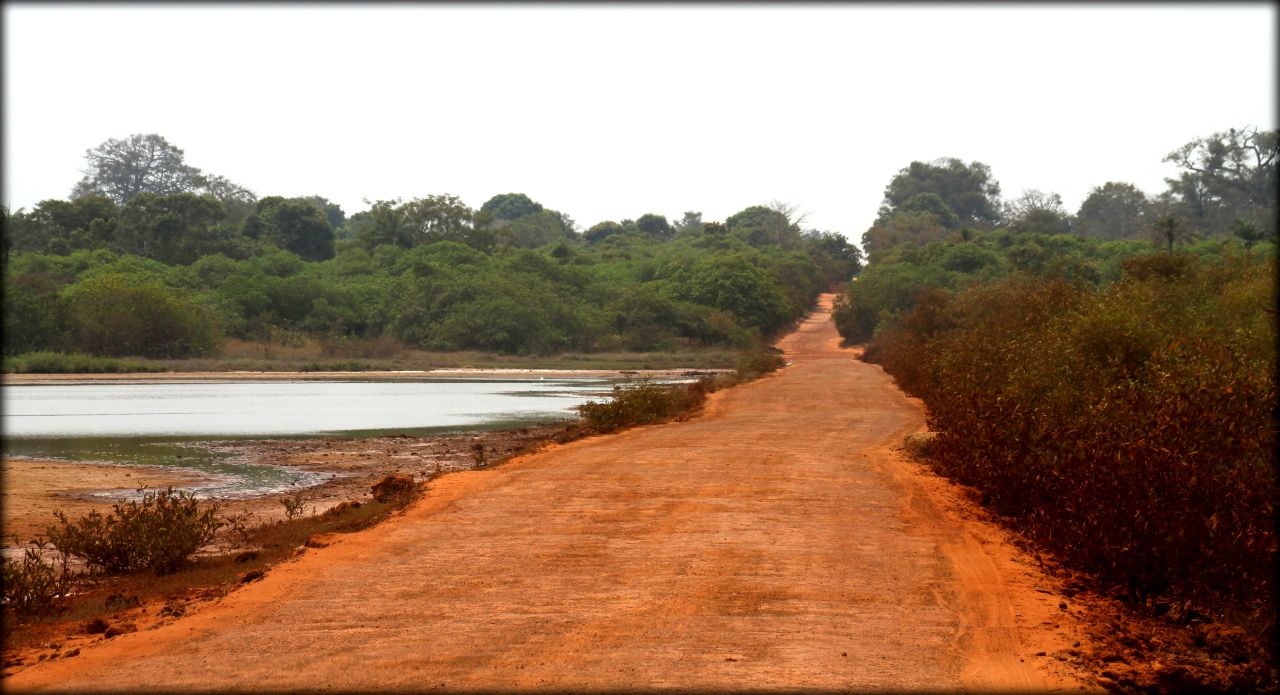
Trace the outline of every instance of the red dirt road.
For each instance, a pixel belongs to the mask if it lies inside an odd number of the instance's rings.
[[[1082,637],[1074,615],[1060,610],[1053,584],[1007,543],[1003,532],[980,520],[955,488],[906,461],[894,449],[904,435],[924,428],[922,406],[901,394],[883,372],[839,348],[826,296],[821,309],[780,344],[792,365],[757,382],[716,394],[702,417],[559,446],[490,470],[444,475],[405,515],[307,553],[197,613],[151,630],[115,637],[73,656],[39,664],[3,682],[4,689],[143,690],[612,689],[961,689],[1074,690],[1087,683],[1054,656]]]

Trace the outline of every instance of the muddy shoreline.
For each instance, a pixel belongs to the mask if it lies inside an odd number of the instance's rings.
[[[490,466],[516,454],[533,450],[563,435],[572,421],[562,423],[497,430],[420,436],[396,435],[353,439],[330,437],[302,439],[213,440],[183,444],[230,454],[246,462],[292,468],[325,476],[324,482],[303,489],[311,513],[320,513],[345,501],[367,499],[372,485],[389,474],[405,475],[422,482],[442,473]],[[74,519],[95,510],[106,514],[118,499],[102,492],[119,492],[119,499],[141,486],[197,489],[210,480],[209,476],[188,469],[153,466],[5,457],[3,461],[3,546],[7,551],[43,534],[45,527],[55,522],[54,511],[62,511]],[[284,506],[279,501],[297,491],[234,499],[211,497],[228,514],[249,514],[250,524],[266,523],[285,518]]]

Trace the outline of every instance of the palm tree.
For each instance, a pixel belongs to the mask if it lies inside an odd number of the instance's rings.
[[[1159,244],[1167,244],[1168,253],[1172,253],[1175,243],[1180,243],[1192,240],[1195,236],[1191,229],[1185,226],[1179,217],[1172,215],[1166,215],[1156,218],[1151,227],[1154,240]]]

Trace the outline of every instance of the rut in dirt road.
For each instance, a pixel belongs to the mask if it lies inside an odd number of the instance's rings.
[[[688,422],[649,427],[557,447],[491,470],[445,475],[404,516],[308,553],[195,615],[150,631],[120,636],[71,658],[37,665],[3,683],[8,690],[35,688],[129,690],[527,688],[576,689],[667,688],[956,689],[1079,687],[1070,674],[1043,666],[1031,654],[1072,638],[1041,617],[1055,611],[1057,598],[1032,590],[1040,578],[985,526],[952,514],[954,491],[902,460],[892,447],[925,424],[921,405],[901,394],[882,371],[841,348],[829,317],[830,295],[819,310],[780,344],[793,364],[759,381],[713,395],[705,414]]]

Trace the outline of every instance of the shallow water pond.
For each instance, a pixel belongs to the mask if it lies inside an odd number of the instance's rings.
[[[197,490],[202,496],[235,497],[254,496],[321,482],[320,474],[244,461],[235,456],[193,444],[210,440],[371,436],[402,433],[413,435],[520,426],[574,418],[576,405],[606,396],[616,380],[592,378],[522,379],[436,379],[408,381],[279,381],[275,382],[7,385],[3,389],[4,453],[11,456],[182,467],[213,477],[212,483]]]

